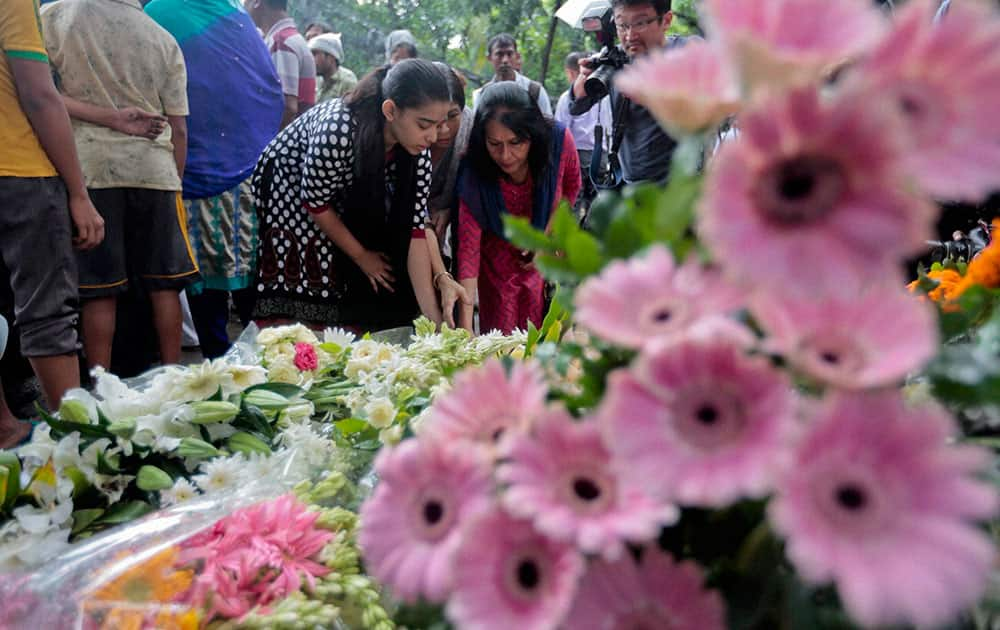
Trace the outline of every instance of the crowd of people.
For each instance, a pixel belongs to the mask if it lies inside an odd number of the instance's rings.
[[[507,33],[491,37],[486,51],[495,76],[473,91],[456,68],[420,58],[416,40],[408,30],[393,30],[385,40],[385,64],[359,78],[345,63],[343,42],[332,26],[316,20],[301,30],[280,0],[136,0],[9,0],[0,11],[0,106],[6,122],[0,130],[0,248],[4,295],[0,309],[14,325],[2,375],[8,383],[24,376],[7,368],[26,357],[51,407],[93,367],[113,368],[138,352],[136,371],[181,360],[183,311],[188,307],[204,357],[220,357],[231,346],[227,330],[233,312],[244,325],[295,322],[365,331],[406,325],[419,315],[472,330],[509,330],[542,323],[545,285],[529,253],[512,245],[504,235],[502,215],[524,216],[543,230],[561,201],[583,213],[596,192],[590,176],[592,155],[606,156],[606,140],[595,146],[594,127],[610,129],[616,106],[628,117],[620,154],[626,182],[666,179],[673,143],[643,108],[619,98],[590,99],[582,87],[592,68],[586,53],[570,54],[564,66],[572,87],[553,104],[543,85],[523,75],[517,41]],[[671,20],[669,0],[615,0],[613,10],[622,47],[632,58],[674,43],[665,36]],[[0,399],[0,448],[17,443],[31,430]]]

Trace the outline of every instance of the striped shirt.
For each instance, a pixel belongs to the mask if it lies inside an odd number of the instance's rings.
[[[265,42],[269,49],[283,87],[283,94],[298,97],[299,115],[316,103],[316,71],[314,58],[305,39],[297,30],[293,18],[286,18],[274,24],[266,35]]]

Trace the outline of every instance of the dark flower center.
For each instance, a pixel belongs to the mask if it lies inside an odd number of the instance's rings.
[[[825,362],[830,364],[835,365],[840,363],[840,356],[833,352],[828,351],[821,353],[821,359]]]
[[[811,222],[828,214],[838,203],[845,189],[845,178],[843,169],[838,161],[823,156],[800,156],[777,163],[763,173],[756,185],[754,193],[755,201],[768,220],[779,225],[792,227]]]
[[[839,504],[846,509],[852,511],[858,511],[864,508],[867,502],[867,498],[864,491],[860,488],[854,485],[845,485],[838,488],[836,492],[836,497]]]
[[[664,308],[658,310],[653,313],[653,320],[657,323],[665,323],[669,321],[672,317],[672,312],[668,309]]]
[[[518,584],[526,590],[533,590],[540,584],[540,573],[537,565],[533,560],[527,559],[522,561],[517,565],[516,574]]]
[[[913,96],[902,96],[899,101],[899,105],[902,112],[906,115],[912,117],[919,117],[924,111],[922,104]]]
[[[718,420],[719,414],[718,410],[714,406],[706,404],[697,409],[695,416],[699,422],[705,425],[712,425]]]
[[[444,515],[444,508],[439,501],[432,500],[425,503],[423,507],[423,515],[426,522],[430,525],[435,525],[440,522]]]
[[[495,430],[492,434],[492,441],[495,443],[499,442],[503,434],[505,429],[501,427]]]
[[[576,495],[581,499],[585,501],[593,501],[600,497],[601,493],[601,489],[592,480],[585,478],[576,478],[573,483],[573,489]]]

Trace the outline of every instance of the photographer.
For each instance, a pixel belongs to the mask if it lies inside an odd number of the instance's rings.
[[[623,183],[633,183],[645,181],[664,181],[668,176],[671,159],[676,143],[659,125],[647,109],[632,102],[618,93],[613,85],[606,86],[611,97],[616,132],[620,135],[620,159]],[[613,0],[612,10],[615,29],[621,42],[621,46],[630,61],[657,49],[684,43],[679,39],[668,40],[666,34],[673,16],[670,10],[670,0]],[[574,116],[584,115],[602,99],[587,94],[585,84],[588,78],[582,71],[572,86],[570,112]],[[595,59],[581,60],[581,67],[595,68]],[[617,65],[617,61],[609,61],[607,65]],[[615,57],[615,50],[610,57]]]

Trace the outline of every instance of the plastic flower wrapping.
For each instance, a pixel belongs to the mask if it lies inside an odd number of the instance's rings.
[[[377,585],[362,574],[355,541],[356,515],[350,508],[358,502],[358,489],[342,472],[320,471],[290,488],[286,482],[293,477],[293,455],[285,458],[282,474],[169,507],[81,543],[33,573],[7,575],[0,588],[5,606],[0,613],[0,628],[38,627],[99,629],[298,628],[331,627],[385,629],[393,627],[381,603]]]

